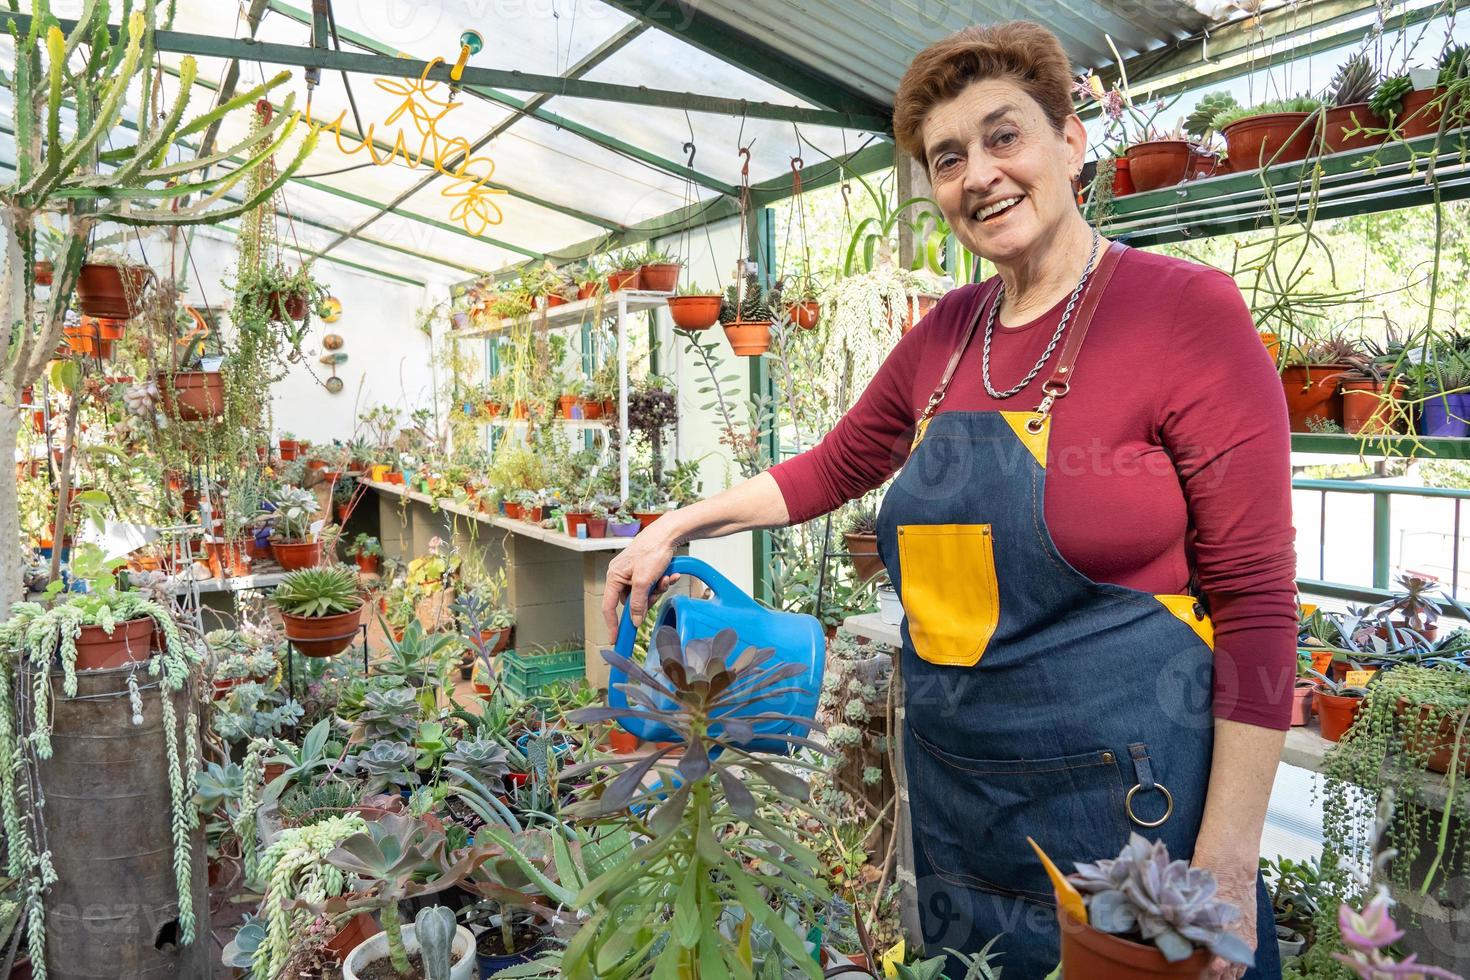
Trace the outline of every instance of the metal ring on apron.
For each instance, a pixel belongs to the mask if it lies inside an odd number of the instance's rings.
[[[1162,817],[1154,821],[1148,821],[1141,819],[1134,813],[1132,805],[1135,794],[1143,788],[1142,784],[1136,784],[1128,790],[1125,799],[1125,810],[1130,820],[1145,828],[1157,828],[1166,822],[1172,814],[1174,809],[1174,800],[1171,792],[1162,783],[1155,783],[1152,788],[1162,793],[1166,801],[1166,811]]]

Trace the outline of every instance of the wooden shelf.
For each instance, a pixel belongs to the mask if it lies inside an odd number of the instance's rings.
[[[1263,173],[1259,170],[1202,179],[1115,199],[1101,233],[1139,247],[1249,231],[1272,225],[1272,201],[1283,219],[1305,216],[1309,209],[1317,220],[1389,210],[1431,203],[1435,196],[1427,178],[1434,136],[1383,146],[1376,155],[1377,169],[1366,169],[1367,151],[1348,151],[1270,167]],[[1434,163],[1441,201],[1470,198],[1470,164],[1461,160],[1460,134],[1445,134]],[[1321,169],[1313,195],[1314,164]],[[1412,161],[1411,149],[1421,157]]]
[[[1338,433],[1292,433],[1291,446],[1293,452],[1317,453],[1347,456],[1453,459],[1457,460],[1470,459],[1470,438],[1441,437],[1437,438],[1414,438],[1402,436],[1362,436]]]
[[[597,315],[600,309],[602,318],[617,316],[620,296],[625,300],[627,312],[634,313],[665,307],[667,299],[675,293],[638,290],[628,290],[587,299],[569,302],[546,310],[533,311],[530,315],[531,324],[539,331],[580,325]],[[483,337],[508,331],[516,321],[512,319],[502,319],[499,323],[454,331],[453,336],[464,338]]]

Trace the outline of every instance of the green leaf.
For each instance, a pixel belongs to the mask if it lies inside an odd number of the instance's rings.
[[[689,865],[675,905],[675,912],[673,918],[673,937],[676,944],[685,949],[692,949],[698,942],[701,930],[701,924],[699,912],[700,880],[702,873],[702,863],[697,859],[692,861]]]

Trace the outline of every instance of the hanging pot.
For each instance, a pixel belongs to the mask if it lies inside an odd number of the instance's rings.
[[[123,266],[84,264],[80,269],[77,285],[77,298],[79,311],[86,315],[119,319],[132,319],[141,311],[141,298],[154,272],[145,266]]]
[[[786,313],[787,319],[801,329],[810,330],[815,328],[820,318],[820,303],[815,300],[804,300],[788,306]]]
[[[1303,160],[1312,152],[1315,139],[1315,130],[1309,118],[1314,114],[1303,112],[1281,112],[1249,116],[1226,125],[1223,130],[1234,172]]]
[[[669,307],[674,324],[677,329],[694,332],[707,329],[717,321],[722,298],[716,294],[701,294],[670,297],[666,300]]]
[[[1316,418],[1342,424],[1342,400],[1339,383],[1342,375],[1351,368],[1346,364],[1315,364],[1311,365],[1289,365],[1282,369],[1281,375],[1287,403],[1291,432],[1309,432],[1308,419]]]
[[[1372,149],[1384,142],[1385,136],[1370,137],[1360,132],[1348,137],[1345,131],[1361,128],[1385,129],[1385,122],[1370,110],[1366,102],[1333,107],[1326,110],[1322,140],[1324,153],[1332,153]]]
[[[637,288],[648,291],[661,292],[672,292],[676,289],[679,275],[682,268],[682,263],[658,263],[641,265],[638,273],[639,277],[639,284]]]
[[[724,331],[734,354],[738,356],[757,356],[766,352],[770,346],[770,321],[748,321],[737,319],[724,325]]]
[[[155,378],[160,394],[160,399],[166,414],[172,416],[175,412],[175,395],[177,400],[177,417],[184,421],[201,421],[221,418],[224,413],[224,390],[223,377],[220,372],[186,371],[170,376],[165,372],[158,372]]]
[[[301,616],[281,611],[285,637],[304,656],[321,658],[333,656],[350,646],[357,635],[364,606],[360,603],[357,608],[344,613],[317,617]]]
[[[266,309],[272,320],[281,321],[289,320],[297,322],[303,321],[309,312],[308,297],[304,292],[284,294],[279,291],[272,291],[267,295]]]
[[[123,338],[128,321],[123,319],[103,318],[95,318],[98,338],[105,340],[119,340]]]
[[[131,663],[148,661],[151,655],[154,620],[147,616],[116,623],[110,634],[100,626],[82,626],[75,642],[77,653],[75,668],[80,671],[121,667]]]
[[[1341,386],[1343,407],[1343,430],[1350,434],[1383,434],[1391,432],[1396,415],[1392,404],[1402,399],[1405,389],[1404,383],[1396,380],[1388,383],[1372,379],[1343,381]]]
[[[906,298],[903,314],[903,318],[900,324],[900,336],[905,335],[934,308],[940,297],[935,295],[919,293]],[[888,314],[889,326],[893,326],[894,312],[890,307]]]
[[[286,541],[272,540],[272,555],[285,571],[294,571],[314,567],[320,564],[323,544],[319,541]]]

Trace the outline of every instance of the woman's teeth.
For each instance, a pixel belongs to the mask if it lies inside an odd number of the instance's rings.
[[[1006,210],[1023,199],[1019,195],[997,201],[975,212],[975,219],[982,221]]]

